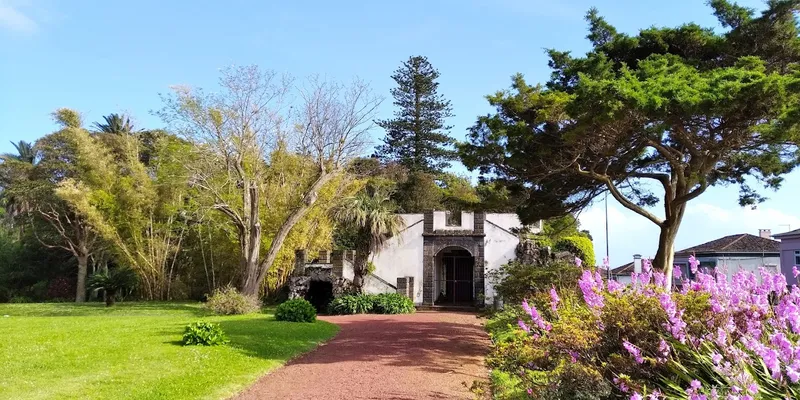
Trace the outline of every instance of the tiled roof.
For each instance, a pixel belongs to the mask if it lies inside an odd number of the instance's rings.
[[[773,240],[750,234],[738,234],[724,237],[676,252],[676,255],[683,256],[699,253],[774,253],[779,254],[780,250],[780,245],[778,241]]]
[[[616,275],[625,274],[629,274],[633,272],[634,272],[634,265],[633,261],[623,265],[616,268],[612,269],[612,274]]]
[[[774,238],[778,238],[778,239],[786,237],[796,236],[800,236],[800,229],[795,230],[773,235]]]

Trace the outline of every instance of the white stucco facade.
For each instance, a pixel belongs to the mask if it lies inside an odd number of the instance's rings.
[[[414,303],[422,303],[422,285],[420,284],[423,273],[423,266],[422,262],[423,254],[423,214],[401,214],[406,227],[400,234],[390,239],[382,250],[372,255],[372,262],[377,266],[373,274],[390,283],[394,283],[398,277],[410,276],[415,278],[414,297]]]
[[[376,267],[374,275],[394,285],[400,277],[413,277],[413,301],[418,304],[433,304],[444,286],[440,281],[435,288],[432,280],[441,280],[442,254],[447,251],[468,251],[474,260],[472,268],[474,272],[472,282],[474,286],[472,301],[479,303],[491,304],[495,294],[491,282],[485,278],[492,271],[514,259],[519,240],[516,230],[523,226],[516,214],[482,213],[462,212],[460,225],[453,226],[452,222],[458,218],[451,218],[451,224],[447,224],[447,216],[443,210],[422,214],[402,214],[406,227],[401,233],[388,241],[385,247],[372,256],[372,261]],[[535,232],[539,226],[528,227]]]

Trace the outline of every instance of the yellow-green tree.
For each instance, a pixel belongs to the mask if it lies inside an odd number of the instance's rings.
[[[290,79],[252,66],[226,69],[220,79],[220,89],[215,95],[184,87],[176,88],[172,96],[165,97],[165,105],[159,114],[171,127],[194,144],[195,155],[189,164],[190,183],[204,194],[203,199],[206,206],[223,214],[236,229],[240,252],[241,290],[244,294],[256,295],[281,252],[282,248],[293,228],[312,210],[325,186],[342,175],[348,162],[363,150],[380,99],[372,95],[368,86],[360,82],[344,85],[312,79],[296,90],[300,101],[291,108],[285,98],[293,87]],[[281,169],[272,157],[281,146],[306,159],[309,173],[298,181],[280,180],[292,175]],[[289,200],[286,214],[271,212],[276,194],[271,189],[269,177],[299,190]],[[277,229],[266,237],[269,242],[265,256],[261,256],[265,224],[262,209],[271,216],[280,215]]]

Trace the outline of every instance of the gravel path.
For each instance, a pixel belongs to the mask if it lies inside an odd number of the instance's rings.
[[[378,399],[404,400],[429,399],[473,399],[468,389],[474,380],[486,380],[487,374],[483,361],[488,349],[488,338],[474,314],[443,312],[419,312],[411,315],[368,315],[320,317],[340,326],[342,330],[334,339],[259,380],[255,385],[238,395],[235,399]]]

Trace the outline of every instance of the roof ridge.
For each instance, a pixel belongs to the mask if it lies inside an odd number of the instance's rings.
[[[721,248],[721,250],[725,250],[729,248],[729,247],[742,239],[748,235],[747,233],[741,233],[743,234],[738,234],[738,238],[735,239],[727,244]]]

